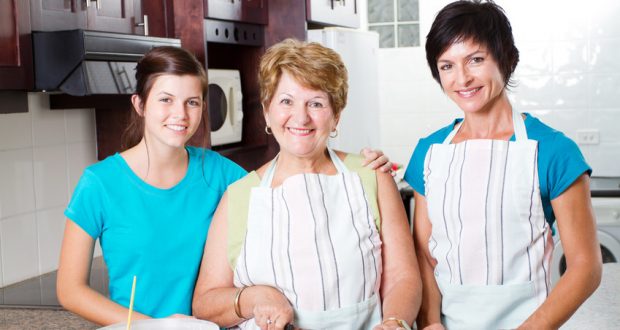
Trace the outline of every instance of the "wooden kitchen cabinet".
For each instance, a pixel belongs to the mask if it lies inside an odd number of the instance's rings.
[[[267,6],[268,0],[204,0],[205,18],[218,19],[247,23],[262,24],[267,24],[268,20],[268,10]]]
[[[306,0],[306,13],[308,22],[321,26],[339,26],[353,28],[359,28],[360,24],[360,18],[357,0]]]
[[[143,21],[141,10],[141,0],[30,0],[31,10],[30,8],[32,30],[39,31],[52,31],[59,30],[80,29],[131,34],[144,34],[144,29],[136,24]]]
[[[27,90],[33,88],[32,61],[32,52],[30,32],[31,32],[30,21],[28,16],[29,10],[29,4],[28,0],[2,0],[0,3],[0,90]],[[0,112],[5,112],[6,108]]]

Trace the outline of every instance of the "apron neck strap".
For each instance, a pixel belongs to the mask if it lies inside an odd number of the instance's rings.
[[[512,111],[513,127],[516,141],[523,141],[528,139],[526,130],[523,118],[522,119],[521,113],[513,109]],[[456,134],[462,125],[464,120],[455,125],[454,129],[450,133],[444,140],[442,144],[450,144]]]
[[[279,157],[279,153],[272,161],[265,173],[261,181],[260,187],[270,187],[275,173],[276,165],[277,161]],[[347,173],[348,171],[347,167],[337,155],[331,148],[327,148],[330,157],[332,162],[336,168],[339,173]]]

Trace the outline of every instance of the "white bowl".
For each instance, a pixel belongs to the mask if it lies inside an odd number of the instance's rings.
[[[214,323],[207,321],[190,318],[163,318],[159,319],[152,319],[132,321],[131,324],[131,330],[138,330],[145,329],[152,330],[166,330],[170,329],[183,330],[220,330],[219,326]],[[122,323],[118,323],[101,328],[99,330],[125,330],[127,327],[126,321]]]

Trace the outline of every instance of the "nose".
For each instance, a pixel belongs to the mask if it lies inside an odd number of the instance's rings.
[[[461,66],[459,66],[456,73],[456,82],[457,82],[459,86],[465,86],[469,85],[472,80],[469,70],[469,68],[465,65]]]
[[[187,116],[188,111],[187,106],[188,108],[187,104],[183,103],[176,103],[172,108],[172,117],[176,118],[177,119],[185,119]]]
[[[296,106],[295,106],[291,115],[292,118],[294,123],[298,125],[303,125],[307,123],[309,121],[310,117],[308,112],[308,108],[306,104],[301,104]]]

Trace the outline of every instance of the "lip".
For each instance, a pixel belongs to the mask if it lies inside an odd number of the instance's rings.
[[[482,86],[478,86],[480,87],[477,87],[465,89],[455,91],[458,96],[465,98],[469,98],[473,97],[478,94],[483,87]]]
[[[295,136],[306,136],[310,135],[315,131],[314,129],[306,128],[286,127],[288,128],[286,128],[289,133]]]
[[[170,130],[174,131],[172,132],[181,133],[185,132],[188,130],[188,126],[187,125],[177,124],[165,124],[164,126]]]

